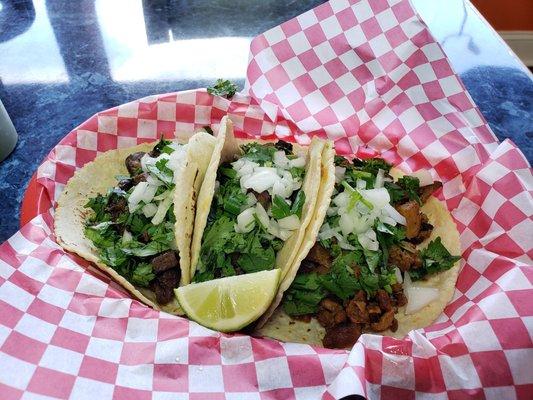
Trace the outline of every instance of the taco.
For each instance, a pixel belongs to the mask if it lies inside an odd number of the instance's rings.
[[[196,200],[211,158],[221,151],[225,136],[226,124],[223,118],[216,138],[206,132],[198,132],[189,139],[165,140],[105,152],[77,171],[66,185],[58,200],[55,216],[55,232],[58,243],[66,250],[73,252],[94,263],[144,303],[154,308],[177,314],[182,313],[174,297],[173,289],[189,282],[190,262],[190,247],[194,222]]]
[[[452,297],[458,275],[460,247],[458,231],[447,208],[431,194],[442,186],[439,182],[432,182],[428,175],[404,176],[381,159],[357,160],[349,161],[341,157],[334,157],[335,170],[320,185],[326,186],[334,182],[333,196],[316,206],[315,214],[325,207],[328,211],[325,220],[315,218],[307,230],[300,255],[306,255],[289,287],[279,291],[283,298],[280,305],[264,325],[259,324],[257,334],[285,341],[300,342],[332,348],[350,348],[363,332],[376,333],[401,338],[412,330],[428,326],[443,310]]]
[[[213,157],[198,198],[195,225],[192,243],[191,281],[195,283],[280,268],[282,282],[296,264],[306,230],[312,219],[321,182],[321,157],[325,147],[331,148],[331,144],[315,137],[307,147],[282,141],[256,141],[235,139],[229,129],[225,144],[218,164]]]

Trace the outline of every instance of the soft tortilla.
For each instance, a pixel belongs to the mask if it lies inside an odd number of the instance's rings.
[[[321,159],[321,167],[320,186],[316,194],[316,202],[313,213],[309,215],[309,224],[305,232],[303,232],[303,238],[301,246],[293,263],[284,278],[282,279],[278,293],[275,299],[267,311],[257,323],[256,329],[262,327],[268,320],[281,302],[285,291],[289,288],[295,278],[301,263],[305,258],[312,247],[313,246],[328,209],[334,188],[335,180],[335,176],[334,157],[335,153],[331,142],[326,142],[323,148]]]
[[[92,212],[84,207],[89,199],[99,194],[103,194],[116,185],[115,175],[129,175],[123,161],[130,154],[140,151],[149,152],[157,142],[151,142],[132,147],[108,151],[98,156],[75,173],[68,182],[58,200],[55,215],[55,233],[58,243],[66,250],[77,254],[85,259],[94,263],[142,302],[156,309],[161,309],[173,314],[182,314],[176,299],[165,305],[157,304],[154,292],[146,288],[137,288],[111,268],[100,261],[97,250],[89,239],[85,237],[84,230],[86,218]],[[176,244],[180,257],[180,268],[182,272],[182,284],[187,281],[190,268],[190,247],[194,218],[196,194],[201,186],[208,164],[205,160],[210,160],[215,147],[216,139],[205,132],[200,132],[192,136],[187,147],[187,158],[181,170],[175,172],[174,177],[177,189],[174,195],[174,210],[176,218],[175,230]],[[179,139],[179,143],[187,143],[187,139]]]
[[[293,152],[307,156],[306,173],[302,186],[306,197],[302,212],[301,226],[285,243],[276,256],[276,267],[281,269],[283,278],[290,270],[297,257],[307,226],[311,221],[320,185],[321,163],[321,154],[326,142],[315,137],[308,148],[293,144]],[[240,146],[247,143],[253,142],[268,143],[268,141],[258,140],[244,140],[235,138],[233,132],[233,126],[228,118],[225,142],[222,149],[220,158],[217,163],[212,162],[208,169],[198,198],[192,246],[191,279],[196,271],[200,254],[202,239],[215,190],[217,171],[219,162],[230,161],[238,157],[241,153]]]
[[[429,326],[442,312],[453,296],[460,266],[459,260],[452,268],[439,274],[433,276],[426,281],[419,281],[414,284],[419,286],[439,288],[440,292],[440,298],[429,304],[415,314],[405,315],[405,306],[400,308],[396,316],[398,323],[398,328],[396,332],[386,331],[378,334],[399,338],[403,338],[409,331]],[[255,332],[260,336],[264,336],[287,342],[294,342],[322,346],[322,339],[325,334],[325,330],[314,317],[309,323],[292,319],[279,307],[266,324]],[[443,204],[432,195],[423,206],[422,210],[428,217],[429,221],[434,227],[431,236],[417,248],[424,248],[433,239],[440,236],[443,244],[452,255],[461,254],[461,250],[458,230],[449,212]],[[316,235],[309,234],[306,238],[307,243],[311,242],[311,247],[316,239]],[[326,209],[329,204],[328,198]]]

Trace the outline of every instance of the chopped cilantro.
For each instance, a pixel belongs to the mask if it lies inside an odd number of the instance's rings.
[[[229,80],[218,79],[213,87],[207,87],[207,92],[212,95],[225,97],[230,98],[235,94],[237,90],[237,86]]]
[[[450,253],[442,243],[440,237],[438,237],[431,241],[426,248],[421,251],[421,257],[423,261],[423,265],[422,268],[412,269],[408,272],[410,276],[414,281],[426,278],[428,275],[432,275],[449,269],[462,257],[458,256],[452,256]]]
[[[152,265],[148,263],[141,262],[136,266],[131,275],[131,282],[136,285],[143,287],[147,287],[150,281],[155,278],[155,274],[153,272]]]
[[[294,214],[301,218],[302,212],[306,197],[305,196],[305,192],[301,189],[296,196],[296,197],[292,205],[290,210],[291,214]]]
[[[272,163],[274,153],[277,151],[273,144],[261,144],[256,142],[252,142],[241,147],[244,153],[244,157],[249,160],[263,166],[267,163]]]
[[[286,202],[284,198],[279,195],[276,194],[273,199],[271,209],[272,216],[276,219],[281,219],[291,215],[291,210],[290,205]]]
[[[325,296],[326,292],[322,287],[319,280],[319,276],[315,273],[308,274],[300,274],[296,276],[289,289],[285,294],[283,304],[282,306],[285,312],[290,315],[302,315],[314,313],[318,312],[318,306],[320,302]]]
[[[160,141],[155,145],[153,149],[155,153],[165,153],[169,154],[173,152],[173,149],[169,146],[172,142],[169,140],[164,139],[163,135],[161,135]]]
[[[379,169],[381,169],[388,173],[392,166],[384,160],[380,158],[371,158],[363,160],[354,159],[353,162],[354,166],[359,170],[371,173],[373,175],[377,175]]]

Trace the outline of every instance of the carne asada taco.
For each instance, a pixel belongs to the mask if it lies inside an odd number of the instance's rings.
[[[328,142],[315,138],[307,148],[282,141],[273,142],[235,139],[229,129],[219,164],[210,165],[198,198],[192,246],[191,281],[195,283],[280,268],[281,282],[294,266],[308,225],[311,221],[320,187],[321,159],[322,151]]]
[[[220,152],[224,143],[226,124],[223,120],[216,138],[205,132],[198,132],[188,140],[166,140],[105,152],[77,171],[68,182],[58,200],[55,216],[55,232],[59,245],[94,263],[147,305],[175,314],[181,312],[175,299],[173,289],[189,282],[190,260],[190,247],[194,222],[196,197],[201,187],[209,162],[216,152]]]
[[[321,225],[317,237],[316,226],[309,225],[303,245],[311,247],[309,253],[305,249],[299,254],[307,254],[289,288],[285,291],[281,304],[266,324],[257,330],[257,334],[285,341],[300,342],[332,348],[348,348],[354,345],[361,334],[365,332],[402,337],[411,330],[428,326],[443,310],[452,297],[458,275],[460,247],[458,231],[447,209],[431,194],[442,186],[438,181],[421,187],[419,177],[404,176],[381,159],[359,160],[348,161],[341,157],[335,157],[335,186],[332,198],[324,203],[328,208],[325,220],[314,219],[315,223]],[[426,176],[420,175],[422,180],[428,181]],[[315,212],[321,209],[318,203]]]

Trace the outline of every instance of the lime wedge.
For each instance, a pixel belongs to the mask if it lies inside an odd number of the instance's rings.
[[[281,272],[280,268],[269,271],[265,271],[217,279],[195,284],[191,284],[175,289],[176,296],[183,310],[189,318],[206,327],[223,332],[230,332],[239,330],[256,320],[267,310],[277,293]]]

